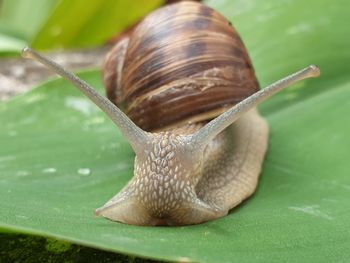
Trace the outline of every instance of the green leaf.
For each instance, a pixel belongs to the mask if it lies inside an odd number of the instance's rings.
[[[0,105],[0,228],[51,237],[106,250],[152,258],[176,261],[218,262],[346,262],[350,260],[349,250],[350,244],[350,168],[348,164],[350,143],[350,123],[347,114],[350,110],[350,78],[347,67],[350,56],[347,26],[349,3],[341,0],[336,5],[330,1],[263,1],[223,0],[207,2],[232,20],[248,47],[260,81],[264,85],[308,64],[315,63],[321,67],[322,78],[305,81],[275,96],[259,108],[270,124],[270,137],[269,148],[258,188],[254,196],[235,209],[226,217],[200,225],[183,227],[140,227],[121,224],[94,217],[92,211],[107,200],[123,187],[132,175],[133,153],[119,132],[106,117],[63,80],[56,80],[45,83],[33,91]],[[88,72],[80,75],[102,92],[98,72]]]
[[[13,54],[19,51],[26,45],[30,45],[38,49],[43,49],[67,47],[85,47],[95,46],[101,44],[136,21],[148,12],[161,4],[162,0],[151,0],[146,2],[142,0],[129,1],[121,0],[106,0],[102,1],[98,0],[85,1],[79,0],[49,0],[45,1],[39,0],[5,0],[0,3],[1,7],[0,20],[0,54]]]
[[[28,40],[35,34],[36,34],[38,29],[41,25],[47,18],[49,16],[52,9],[56,4],[58,0],[44,0],[46,1],[38,0],[3,0],[1,4],[1,12],[0,23],[6,25],[8,29],[20,35],[24,38]]]
[[[0,49],[1,55],[3,55],[7,53],[10,54],[18,53],[26,44],[27,42],[16,37],[11,36],[5,33],[2,33],[0,28]]]
[[[49,0],[45,1],[39,0],[3,0],[0,4],[1,5],[0,22],[0,56],[13,55],[17,55],[20,50],[25,46],[27,46],[29,41],[36,32],[41,24],[49,15],[51,10],[56,3],[56,0]]]
[[[77,0],[73,1],[67,0],[61,0],[50,17],[43,26],[32,42],[33,47],[42,49],[49,48],[74,47],[84,47],[97,45],[106,41],[106,40],[134,22],[148,12],[160,4],[160,0],[139,1],[107,0],[102,1],[98,0],[90,0],[87,5],[85,0]]]

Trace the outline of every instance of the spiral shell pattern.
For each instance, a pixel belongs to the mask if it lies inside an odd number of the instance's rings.
[[[255,76],[253,67],[245,47],[238,34],[227,19],[211,8],[196,2],[185,1],[163,7],[153,12],[144,18],[129,35],[120,41],[109,53],[104,61],[103,80],[106,86],[108,98],[124,110],[127,115],[140,127],[147,131],[163,130],[170,127],[210,120],[258,90],[259,85]]]

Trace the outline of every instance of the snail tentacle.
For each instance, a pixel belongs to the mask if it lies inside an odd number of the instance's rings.
[[[320,74],[319,68],[315,65],[311,65],[303,69],[287,76],[264,88],[243,100],[231,108],[208,123],[194,134],[191,139],[191,144],[201,148],[205,147],[207,144],[221,132],[235,121],[244,114],[255,107],[262,102],[276,93],[282,90],[290,85],[295,83],[306,78],[314,77],[318,77]]]
[[[84,81],[79,78],[75,75],[69,72],[52,60],[40,54],[28,47],[27,47],[22,50],[22,57],[36,60],[67,80],[73,84],[76,87],[93,102],[103,111],[107,114],[112,121],[118,126],[123,134],[128,140],[132,147],[136,153],[143,150],[144,145],[150,140],[151,134],[144,131],[140,128],[115,105],[111,101],[106,98],[102,96],[93,88]]]

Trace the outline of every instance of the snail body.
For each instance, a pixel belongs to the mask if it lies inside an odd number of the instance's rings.
[[[23,50],[23,57],[35,59],[42,63],[71,82],[105,112],[119,128],[135,152],[134,176],[124,188],[103,206],[94,212],[111,220],[136,225],[180,225],[197,224],[221,217],[252,194],[256,188],[268,141],[268,127],[266,121],[257,113],[256,105],[290,84],[305,78],[319,76],[319,69],[315,66],[311,66],[290,75],[260,91],[253,68],[245,48],[237,33],[228,21],[216,11],[202,4],[186,1],[164,7],[148,15],[129,35],[118,42],[106,57],[102,74],[106,89],[108,99],[100,95],[92,88],[72,74],[64,70],[56,63],[28,48]],[[124,108],[124,114],[118,107]]]
[[[125,113],[143,130],[160,132],[160,136],[154,141],[155,145],[145,159],[135,161],[135,182],[127,187],[142,207],[142,221],[132,221],[128,218],[116,219],[123,222],[146,225],[172,225],[193,224],[221,217],[254,192],[267,146],[268,130],[267,124],[254,109],[231,127],[226,129],[207,145],[204,156],[192,167],[184,164],[188,158],[184,153],[176,153],[176,134],[187,135],[199,130],[205,124],[245,98],[258,91],[259,87],[250,59],[238,34],[227,19],[213,9],[199,3],[185,1],[161,8],[150,14],[140,23],[130,35],[122,39],[107,55],[102,66],[102,78],[105,84],[107,97],[116,105],[123,108]],[[105,211],[100,214],[114,220],[114,214],[125,214],[125,212]]]

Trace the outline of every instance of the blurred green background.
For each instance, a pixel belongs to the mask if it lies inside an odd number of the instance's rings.
[[[0,8],[0,52],[3,54],[18,54],[24,45],[29,45],[37,49],[55,49],[70,48],[93,47],[104,43],[113,36],[117,34],[147,13],[163,3],[163,0],[136,0],[132,1],[118,0],[91,0],[87,1],[81,0],[2,0]]]

